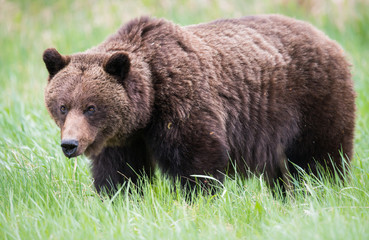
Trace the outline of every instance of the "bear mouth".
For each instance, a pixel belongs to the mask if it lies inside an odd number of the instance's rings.
[[[104,146],[102,145],[104,144],[101,144],[95,141],[96,142],[94,142],[87,146],[87,147],[83,153],[86,156],[90,158],[91,157],[96,156],[100,154]]]
[[[80,141],[73,139],[64,139],[66,140],[62,140],[61,145],[62,150],[64,154],[67,158],[72,158],[77,157],[81,155],[86,153],[87,149],[93,144],[89,144],[91,145],[84,144],[84,141]]]
[[[64,154],[67,158],[72,158],[80,156],[83,153],[78,149],[76,149],[76,150],[71,147],[66,146],[62,146],[62,150]]]
[[[90,157],[94,155],[95,151],[93,146],[90,146],[93,144],[89,145],[86,149],[83,154],[88,157]]]

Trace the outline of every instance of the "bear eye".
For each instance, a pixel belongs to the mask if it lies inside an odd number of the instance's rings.
[[[89,114],[89,115],[93,114],[96,110],[95,106],[89,106],[85,112]]]
[[[66,114],[67,112],[67,108],[63,105],[60,106],[60,111],[62,114]]]

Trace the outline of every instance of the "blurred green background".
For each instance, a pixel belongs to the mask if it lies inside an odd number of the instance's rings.
[[[59,239],[103,238],[158,239],[188,239],[192,238],[231,239],[244,238],[259,239],[369,239],[368,227],[369,179],[369,58],[369,1],[365,0],[264,0],[182,0],[178,1],[160,0],[117,1],[113,0],[63,1],[34,0],[30,1],[16,1],[0,0],[0,239],[54,238]],[[189,206],[181,199],[171,196],[167,189],[170,185],[161,177],[154,186],[147,186],[145,196],[123,197],[115,205],[102,200],[94,193],[87,159],[83,157],[72,160],[64,159],[59,147],[59,131],[48,115],[43,102],[43,90],[46,84],[47,72],[42,61],[42,51],[49,47],[56,47],[63,55],[83,51],[99,43],[130,19],[143,15],[166,18],[180,25],[194,24],[221,18],[238,17],[262,13],[278,13],[309,21],[343,46],[352,65],[352,71],[357,93],[357,127],[355,141],[355,155],[351,180],[348,186],[343,188],[323,184],[307,185],[308,196],[301,195],[301,199],[284,201],[273,198],[262,182],[256,178],[249,181],[226,181],[225,185],[228,190],[226,197],[213,200],[208,196],[200,196],[198,202]]]

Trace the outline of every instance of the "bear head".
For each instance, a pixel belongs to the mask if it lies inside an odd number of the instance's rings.
[[[49,74],[48,82],[45,92],[45,103],[50,114],[61,130],[61,146],[64,153],[69,158],[84,154],[88,156],[98,155],[104,147],[118,145],[134,132],[146,126],[149,120],[152,108],[153,97],[149,71],[142,61],[132,61],[127,53],[121,51],[109,53],[88,52],[64,56],[54,49],[47,49],[42,56]]]

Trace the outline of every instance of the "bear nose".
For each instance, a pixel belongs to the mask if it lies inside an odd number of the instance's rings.
[[[65,155],[65,156],[69,158],[73,156],[74,153],[76,153],[78,146],[78,142],[77,140],[69,139],[65,139],[67,140],[62,140],[61,145],[63,151]]]

